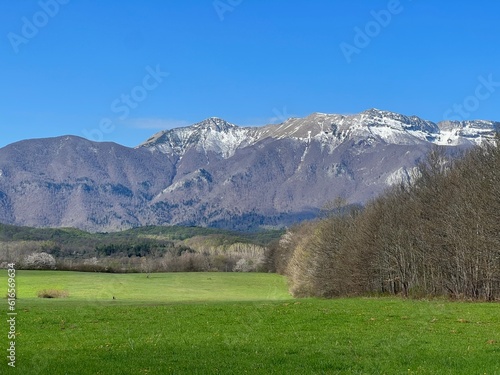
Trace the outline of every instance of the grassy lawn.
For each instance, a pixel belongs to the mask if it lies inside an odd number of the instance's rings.
[[[307,299],[295,300],[288,297],[284,280],[280,276],[268,274],[169,274],[153,275],[148,279],[143,275],[120,275],[19,271],[17,278],[19,294],[17,324],[17,369],[8,368],[5,358],[0,366],[0,373],[43,374],[414,374],[500,374],[500,305],[493,303],[455,303],[443,301],[408,301],[392,298],[358,298],[329,300]],[[65,299],[44,299],[32,298],[38,289],[65,288],[71,296]],[[6,280],[6,274],[0,272],[0,280]],[[7,338],[4,334],[3,344],[7,350]]]

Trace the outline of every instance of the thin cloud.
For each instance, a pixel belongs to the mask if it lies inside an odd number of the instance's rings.
[[[192,124],[187,121],[183,120],[172,119],[154,118],[138,118],[136,119],[132,119],[127,121],[127,125],[132,128],[138,129],[157,130],[163,130],[170,129],[188,126]]]

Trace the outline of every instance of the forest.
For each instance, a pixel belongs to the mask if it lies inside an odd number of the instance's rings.
[[[315,296],[322,297],[391,294],[399,294],[405,297],[425,298],[439,296],[471,300],[495,300],[500,298],[500,149],[492,145],[468,150],[458,159],[448,157],[444,148],[435,148],[419,165],[411,182],[394,187],[385,194],[362,208],[352,207],[342,210],[342,200],[335,203],[336,208],[323,219],[295,226],[270,248],[269,255],[273,270],[288,276],[291,293],[297,297]]]

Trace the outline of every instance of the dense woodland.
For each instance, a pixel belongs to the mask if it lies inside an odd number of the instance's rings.
[[[500,149],[493,146],[472,149],[459,159],[449,160],[442,149],[434,149],[425,161],[420,164],[412,182],[394,188],[362,209],[353,208],[340,215],[331,215],[325,219],[296,226],[271,248],[271,261],[275,271],[289,276],[291,292],[296,296],[316,296],[327,297],[389,293],[415,297],[449,296],[453,298],[491,300],[500,299]]]

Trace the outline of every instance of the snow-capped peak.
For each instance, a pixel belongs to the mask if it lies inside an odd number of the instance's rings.
[[[347,139],[365,139],[392,144],[415,144],[428,142],[443,145],[472,144],[480,144],[486,139],[491,139],[495,132],[500,130],[499,123],[488,121],[446,121],[437,124],[416,116],[407,116],[397,113],[373,108],[357,114],[349,115],[315,113],[303,118],[291,118],[280,124],[273,124],[260,127],[240,127],[217,117],[212,117],[187,127],[163,131],[155,135],[139,146],[165,153],[181,156],[188,150],[193,147],[206,153],[208,158],[210,152],[224,158],[231,157],[237,149],[254,144],[266,138],[282,139],[287,138],[297,139],[308,143],[313,140],[332,150]]]
[[[212,117],[207,119],[193,125],[194,128],[209,130],[212,130],[220,132],[227,132],[233,129],[235,129],[239,127],[222,119],[217,117]]]
[[[177,128],[160,132],[149,139],[138,147],[144,147],[164,153],[180,156],[184,155],[186,151],[193,147],[206,153],[212,152],[225,158],[232,156],[237,148],[248,140],[248,129],[237,126],[217,117],[212,117],[187,127]]]

